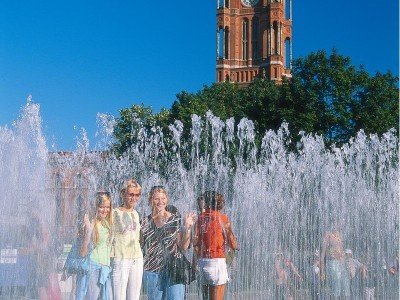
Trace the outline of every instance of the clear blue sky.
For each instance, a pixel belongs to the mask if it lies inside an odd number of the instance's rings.
[[[0,126],[9,125],[16,119],[29,94],[40,104],[46,137],[49,145],[55,142],[58,150],[74,150],[79,127],[83,127],[88,131],[90,140],[94,139],[97,112],[108,113],[118,116],[118,110],[141,102],[157,111],[163,106],[169,108],[173,102],[177,93],[183,90],[194,92],[213,82],[215,77],[215,21],[216,5],[214,0],[190,1],[177,0],[171,1],[108,1],[8,0],[0,1]],[[363,65],[370,73],[391,71],[398,76],[399,60],[399,9],[397,0],[366,1],[356,0],[323,1],[319,0],[293,0],[293,58],[303,57],[314,51],[325,49],[329,53],[334,47],[342,54],[350,57],[355,66]]]

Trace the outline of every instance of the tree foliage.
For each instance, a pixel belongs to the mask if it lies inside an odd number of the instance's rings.
[[[150,108],[143,105],[134,105],[130,108],[121,110],[114,136],[118,142],[115,146],[119,153],[124,152],[137,137],[137,126],[151,127],[158,126],[164,130],[175,120],[180,120],[184,126],[184,138],[188,136],[191,125],[191,116],[195,114],[204,117],[208,110],[223,120],[233,117],[236,123],[243,117],[253,120],[259,141],[268,129],[277,129],[285,120],[288,124],[295,141],[300,131],[322,135],[328,145],[332,143],[340,144],[346,142],[361,129],[369,133],[381,134],[392,128],[397,129],[399,120],[398,85],[398,78],[389,72],[385,74],[377,73],[372,77],[363,67],[357,68],[351,64],[350,58],[339,54],[334,49],[330,55],[323,51],[318,51],[293,61],[292,78],[286,79],[280,84],[264,79],[256,79],[248,87],[242,88],[237,84],[226,82],[204,87],[196,93],[181,92],[176,95],[176,99],[169,110],[165,109],[155,115]]]
[[[117,142],[114,145],[114,151],[118,154],[124,153],[126,151],[130,148],[132,144],[136,143],[142,128],[150,131],[153,128],[158,127],[162,130],[166,130],[168,127],[169,116],[171,112],[163,107],[159,113],[153,113],[152,108],[141,104],[135,104],[128,108],[120,109],[120,115],[117,119],[116,125],[114,129],[114,135]]]

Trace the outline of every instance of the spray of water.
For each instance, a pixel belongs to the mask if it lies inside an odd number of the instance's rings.
[[[10,215],[19,215],[33,202],[46,211],[46,223],[56,224],[59,244],[72,243],[75,237],[77,223],[91,206],[94,192],[99,189],[111,190],[115,206],[119,204],[118,191],[123,180],[134,177],[144,186],[142,200],[137,208],[143,216],[150,212],[146,199],[151,186],[162,184],[166,186],[172,203],[183,213],[196,210],[195,199],[206,190],[218,190],[226,199],[225,213],[230,216],[240,247],[231,275],[227,297],[242,299],[272,299],[276,288],[275,259],[276,252],[284,252],[298,268],[304,279],[297,287],[299,299],[310,297],[305,287],[305,271],[310,267],[309,259],[315,251],[321,248],[322,239],[334,219],[343,219],[342,233],[345,246],[370,269],[371,277],[367,285],[375,287],[380,296],[385,297],[391,292],[381,270],[382,260],[394,259],[398,248],[399,229],[398,224],[398,140],[394,131],[389,131],[381,137],[365,134],[362,130],[344,146],[327,148],[320,136],[301,133],[301,139],[294,150],[289,148],[290,136],[287,123],[282,125],[279,131],[267,131],[259,148],[255,142],[254,124],[250,120],[242,119],[236,127],[232,118],[224,122],[209,112],[204,119],[193,115],[189,139],[183,139],[183,125],[179,120],[169,126],[170,133],[165,136],[160,128],[145,130],[138,119],[132,126],[137,140],[125,154],[118,157],[107,151],[89,151],[88,140],[84,132],[79,139],[77,150],[70,153],[48,153],[42,133],[38,105],[28,102],[20,118],[12,128],[0,127],[0,156],[1,190],[0,207]],[[105,134],[105,140],[109,145],[114,119],[100,114],[98,120],[102,127],[98,132]],[[196,292],[194,285],[189,291]]]

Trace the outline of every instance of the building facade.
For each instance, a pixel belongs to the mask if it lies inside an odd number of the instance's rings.
[[[247,86],[256,76],[280,82],[284,76],[291,77],[292,40],[292,0],[217,0],[217,47],[216,82],[236,82]]]

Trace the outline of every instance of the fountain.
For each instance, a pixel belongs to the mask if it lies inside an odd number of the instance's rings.
[[[337,217],[344,221],[342,231],[345,247],[353,250],[353,255],[367,266],[369,279],[365,283],[366,287],[374,289],[375,297],[387,299],[396,293],[396,282],[392,282],[383,266],[383,261],[391,262],[398,253],[399,224],[398,140],[393,129],[380,137],[362,132],[341,147],[326,148],[321,137],[303,133],[294,150],[290,146],[290,135],[287,124],[282,124],[279,131],[267,131],[260,146],[256,144],[253,122],[243,118],[236,127],[233,119],[222,121],[209,112],[204,119],[193,115],[189,139],[183,140],[183,124],[177,120],[169,126],[170,132],[167,136],[158,128],[136,130],[137,140],[126,154],[118,157],[104,150],[112,140],[112,125],[116,122],[109,116],[99,115],[103,136],[101,146],[90,150],[84,131],[75,152],[49,152],[41,131],[41,122],[38,105],[28,101],[19,120],[10,128],[0,126],[0,157],[1,191],[0,204],[3,224],[12,221],[26,224],[31,217],[30,207],[37,206],[42,221],[53,232],[57,233],[51,244],[60,258],[75,238],[76,225],[90,206],[96,189],[107,189],[113,194],[113,206],[118,205],[118,188],[123,179],[134,177],[143,185],[143,195],[137,209],[142,216],[148,214],[147,195],[152,185],[162,184],[167,187],[171,201],[183,213],[196,210],[195,198],[206,190],[217,190],[226,197],[225,211],[230,217],[241,248],[230,271],[231,276],[226,299],[272,299],[275,292],[275,259],[277,252],[283,252],[296,266],[303,278],[303,282],[295,282],[296,299],[310,299],[310,293],[307,289],[305,272],[310,266],[309,261],[315,251],[320,249],[324,233],[330,228],[332,219]],[[13,265],[4,258],[15,259],[15,253],[1,252],[0,268]],[[4,244],[9,236],[6,232],[0,232],[1,249],[11,248]],[[187,292],[198,299],[196,283],[192,283]],[[7,272],[0,274],[0,282],[6,282]]]

